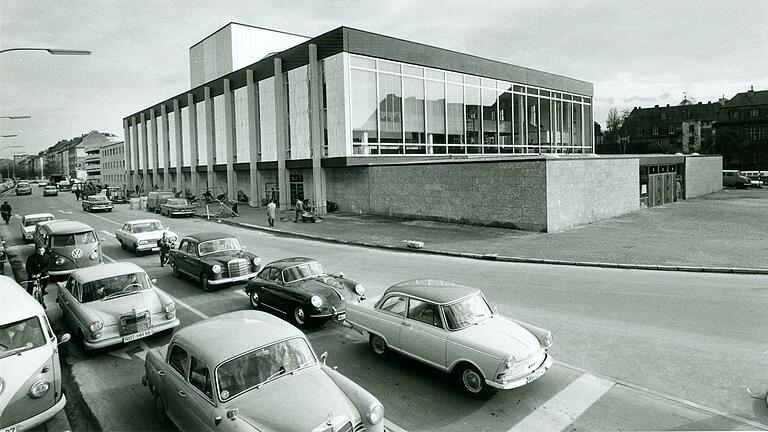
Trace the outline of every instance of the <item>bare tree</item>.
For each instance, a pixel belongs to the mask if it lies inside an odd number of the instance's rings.
[[[616,144],[620,153],[626,153],[626,150],[628,142],[627,138],[622,139],[621,131],[631,111],[625,108],[620,109],[615,107],[609,108],[608,116],[606,120],[606,127],[605,142],[612,144]]]

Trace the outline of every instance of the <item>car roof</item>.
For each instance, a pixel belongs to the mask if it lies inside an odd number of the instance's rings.
[[[161,222],[160,220],[156,219],[139,219],[137,220],[131,220],[126,222],[126,224],[132,224],[130,225],[141,223],[146,223]]]
[[[136,273],[146,273],[143,269],[134,263],[122,261],[124,262],[107,263],[78,269],[71,273],[71,277],[73,277],[82,283],[85,283],[110,277]]]
[[[299,264],[311,262],[316,262],[317,260],[312,258],[304,257],[292,257],[274,261],[268,264],[264,267],[274,267],[282,270]]]
[[[479,292],[479,289],[469,287],[452,282],[435,279],[418,279],[401,282],[393,285],[386,289],[384,295],[392,293],[400,293],[411,296],[420,298],[438,304],[445,304],[453,302]]]
[[[192,239],[198,242],[208,241],[211,240],[223,238],[237,238],[237,236],[224,233],[220,232],[212,232],[210,233],[198,233],[185,236],[185,238]]]
[[[0,324],[5,324],[22,320],[37,315],[42,314],[43,310],[39,303],[31,296],[16,282],[8,276],[0,275]]]
[[[279,340],[298,336],[303,338],[304,334],[294,326],[277,317],[264,312],[248,310],[227,313],[209,318],[181,328],[173,336],[173,340],[195,352],[196,356],[210,366],[214,367],[227,360],[244,353]]]
[[[55,220],[53,221],[49,221],[43,224],[45,227],[49,228],[50,231],[56,234],[67,234],[83,232],[94,229],[91,226],[77,221],[65,220]]]
[[[53,214],[49,213],[38,213],[36,214],[28,214],[23,216],[23,219],[39,218],[44,217],[50,217],[55,218],[55,216]]]

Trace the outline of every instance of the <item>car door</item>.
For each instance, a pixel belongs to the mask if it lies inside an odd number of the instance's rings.
[[[117,230],[115,234],[117,240],[122,243],[126,243],[124,241],[126,234],[130,233],[131,229],[131,225],[127,223],[125,224],[124,224],[122,228]]]
[[[401,324],[399,336],[401,349],[425,362],[442,369],[446,367],[447,330],[445,328],[438,305],[414,298],[409,298],[407,315]]]
[[[71,329],[76,330],[79,326],[74,314],[73,308],[75,307],[77,301],[72,293],[72,292],[76,287],[77,281],[70,276],[64,288],[60,288],[58,291],[59,304],[62,310],[65,320]]]
[[[182,265],[181,269],[185,272],[194,277],[196,277],[199,273],[197,266],[197,242],[189,240],[187,242],[186,248],[182,250],[181,257]]]
[[[179,343],[175,343],[169,348],[167,362],[168,367],[162,378],[163,385],[159,386],[158,390],[165,405],[167,415],[173,422],[184,430],[195,430],[185,427],[187,423],[184,418],[187,412],[186,401],[187,394],[191,392],[187,381],[189,369],[189,356],[186,350]]]
[[[257,275],[255,283],[257,284],[257,291],[261,303],[267,306],[275,308],[278,308],[278,303],[275,297],[275,278],[279,276],[279,270],[273,267],[266,267]]]
[[[376,324],[376,328],[372,329],[379,332],[381,336],[385,338],[389,346],[400,349],[400,329],[406,317],[407,305],[407,297],[400,294],[392,294],[385,298],[377,309],[378,314]]]
[[[180,429],[191,431],[212,431],[216,429],[212,414],[215,407],[213,400],[212,371],[205,363],[197,358],[194,354],[190,353],[190,365],[187,386],[188,390],[183,390],[178,393],[179,401],[179,406],[181,413],[180,424]]]

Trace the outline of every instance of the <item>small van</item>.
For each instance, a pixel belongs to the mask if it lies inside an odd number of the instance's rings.
[[[745,176],[738,170],[723,170],[723,183],[722,183],[724,187],[734,187],[742,189],[746,188],[751,186],[751,180]]]
[[[41,305],[10,277],[0,275],[0,431],[19,431],[31,429],[51,419],[64,408],[66,401],[62,385],[62,373],[59,360],[58,345],[67,342],[70,338],[69,334],[63,334],[60,340],[56,337]]]
[[[151,212],[156,213],[160,211],[160,206],[166,202],[167,200],[175,197],[174,193],[170,191],[153,191],[148,194],[147,203],[147,211]]]
[[[52,261],[48,272],[52,276],[58,276],[67,275],[76,269],[93,266],[102,263],[101,239],[97,235],[93,228],[83,223],[69,220],[56,220],[38,223],[34,235],[35,245],[45,245]]]

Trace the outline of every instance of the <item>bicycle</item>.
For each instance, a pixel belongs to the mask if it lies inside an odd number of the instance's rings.
[[[44,281],[46,286],[48,281],[48,276],[43,276],[39,274],[34,274],[31,279],[31,280],[27,282],[32,284],[32,295],[35,300],[37,300],[44,309],[47,309],[44,299],[43,287],[44,287],[43,283]]]

